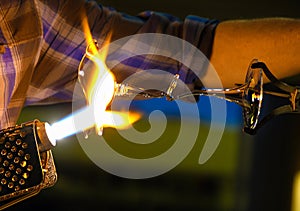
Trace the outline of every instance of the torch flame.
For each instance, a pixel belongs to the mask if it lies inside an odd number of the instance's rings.
[[[106,65],[105,62],[108,52],[108,45],[111,39],[111,33],[109,33],[105,41],[102,45],[103,46],[100,51],[92,37],[86,16],[84,16],[82,24],[83,28],[88,48],[87,47],[86,56],[95,64],[95,68],[91,71],[93,71],[92,79],[88,82],[87,86],[86,95],[89,105],[93,107],[94,113],[96,132],[101,135],[103,126],[112,127],[123,129],[127,127],[139,119],[140,115],[136,113],[130,112],[130,114],[125,112],[107,111],[107,107],[111,101],[114,96],[116,80],[114,75]]]
[[[103,118],[106,120],[103,125],[105,127],[112,127],[120,129],[125,129],[131,124],[138,120],[140,118],[140,114],[135,112],[124,112],[116,111],[110,112],[106,111]]]
[[[101,135],[103,127],[113,127],[119,129],[125,129],[127,128],[141,117],[140,113],[132,112],[108,111],[107,107],[114,96],[116,84],[114,75],[105,64],[106,57],[108,53],[108,45],[111,38],[111,34],[108,35],[108,39],[104,42],[103,46],[106,46],[99,51],[97,46],[91,34],[86,16],[84,16],[82,24],[84,31],[87,44],[87,48],[85,56],[83,58],[87,57],[95,64],[92,70],[89,70],[90,76],[83,78],[87,80],[83,86],[81,83],[88,105],[88,106],[76,112],[49,126],[46,134],[56,140],[59,140],[82,131],[95,127],[98,134]],[[85,73],[81,70],[83,63],[83,59],[79,66],[79,76],[84,77]]]

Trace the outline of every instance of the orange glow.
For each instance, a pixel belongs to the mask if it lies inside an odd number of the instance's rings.
[[[90,77],[86,83],[86,88],[85,92],[89,106],[93,106],[95,121],[96,132],[101,135],[102,131],[102,127],[114,127],[120,129],[126,128],[140,118],[139,114],[132,112],[128,113],[124,112],[108,111],[106,110],[108,105],[111,101],[114,95],[116,84],[114,75],[106,65],[105,62],[108,52],[108,47],[107,47],[110,42],[111,36],[111,32],[107,37],[104,43],[101,44],[102,48],[99,50],[91,34],[87,18],[83,17],[82,25],[84,32],[87,46],[88,46],[86,53],[87,58],[93,62],[95,66],[92,72],[92,77]]]
[[[103,87],[106,92],[106,89],[110,88],[110,90],[107,90],[109,92],[108,97],[109,98],[105,100],[111,100],[113,96],[114,90],[115,78],[113,74],[106,65],[105,62],[108,51],[108,47],[107,47],[110,41],[111,37],[111,33],[109,34],[108,35],[105,41],[102,45],[102,48],[99,50],[91,34],[87,19],[88,18],[84,17],[82,23],[83,29],[85,36],[86,43],[88,47],[86,53],[87,58],[89,58],[95,65],[95,69],[91,70],[92,74],[92,77],[89,77],[90,81],[88,81],[87,86],[87,99],[90,104],[94,99],[95,92],[97,88],[99,83],[101,83],[105,78],[106,82],[107,80],[111,80],[105,83],[107,83],[107,87]],[[107,101],[106,105],[109,103]],[[112,89],[113,86],[113,91]]]
[[[120,129],[124,129],[128,128],[128,127],[142,117],[141,116],[139,113],[135,112],[117,112],[119,111],[110,112],[106,111],[108,112],[105,112],[105,117],[103,118],[107,121],[103,123],[104,128],[105,127],[112,127]]]

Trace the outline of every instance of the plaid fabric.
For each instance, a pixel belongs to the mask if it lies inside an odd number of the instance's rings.
[[[15,124],[23,105],[42,103],[54,103],[72,100],[72,91],[77,78],[77,68],[86,48],[85,37],[83,33],[81,23],[83,10],[87,16],[93,37],[101,44],[111,30],[117,38],[129,35],[127,29],[138,26],[136,33],[162,33],[174,35],[190,42],[201,50],[209,58],[212,42],[214,29],[217,25],[217,21],[191,16],[182,21],[172,16],[149,11],[142,13],[135,17],[120,13],[110,8],[106,8],[91,1],[78,0],[74,1],[70,0],[0,0],[0,7],[0,90],[3,94],[0,100],[0,128],[4,128]],[[159,57],[137,56],[121,62],[113,71],[119,80],[134,72],[154,68],[163,68],[172,73],[182,72],[181,77],[188,83],[193,83],[195,77],[184,67],[171,60],[166,60]],[[114,56],[113,60],[118,59]]]

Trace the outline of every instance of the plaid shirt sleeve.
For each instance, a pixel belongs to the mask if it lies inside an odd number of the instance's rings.
[[[99,5],[94,2],[81,0],[74,1],[70,0],[32,0],[22,1],[0,0],[0,49],[4,49],[0,56],[0,89],[4,94],[0,101],[0,129],[16,123],[19,113],[24,105],[43,103],[54,103],[72,100],[73,89],[77,78],[77,68],[86,48],[85,36],[82,30],[82,10],[87,16],[93,37],[97,39],[100,44],[105,40],[110,31],[115,32],[117,37],[129,36],[128,29],[134,26],[137,30],[133,33],[160,33],[169,34],[183,39],[193,44],[209,58],[212,43],[214,30],[218,22],[194,16],[189,16],[183,21],[169,15],[148,11],[135,16],[130,16],[118,12],[110,8]],[[159,57],[135,57],[122,62],[114,72],[117,78],[121,79],[134,72],[161,66],[161,69],[168,67],[167,71],[174,73],[180,71],[177,63],[172,61],[165,63]],[[194,83],[195,77],[190,75],[189,70],[184,70],[181,77],[187,84]]]

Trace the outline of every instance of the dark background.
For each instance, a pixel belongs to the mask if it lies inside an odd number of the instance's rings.
[[[263,1],[255,0],[243,0],[239,1],[235,0],[215,1],[189,0],[182,1],[178,0],[167,0],[161,1],[157,0],[147,1],[130,0],[126,1],[110,0],[106,0],[102,1],[98,1],[104,5],[108,5],[113,7],[120,11],[122,11],[133,15],[145,10],[151,10],[169,13],[182,18],[191,14],[220,20],[235,19],[248,18],[267,17],[274,16],[297,17],[299,16],[299,4],[297,0],[279,1],[277,0],[273,1],[261,0]]]
[[[38,195],[12,207],[9,210],[115,210],[210,210],[290,210],[294,175],[300,168],[300,149],[298,128],[299,116],[295,115],[286,115],[277,118],[260,130],[256,136],[249,136],[241,133],[241,125],[227,127],[220,145],[211,159],[203,165],[198,165],[197,160],[203,144],[199,141],[185,161],[176,168],[161,176],[145,180],[132,180],[120,178],[105,172],[92,163],[83,152],[76,139],[70,138],[60,143],[53,151],[59,176],[57,184],[53,187],[43,191]],[[163,0],[154,0],[150,1],[132,0],[123,1],[117,0],[102,0],[101,4],[111,6],[120,11],[133,15],[145,10],[152,10],[169,13],[182,18],[190,14],[221,20],[280,16],[289,17],[299,17],[299,3],[295,1],[281,1],[253,0],[249,1],[225,0],[221,1]],[[69,104],[46,107],[33,107],[24,109],[19,122],[36,118],[47,121],[56,121],[71,111]],[[275,99],[268,99],[269,103],[274,103]],[[206,133],[204,128],[201,132]]]

